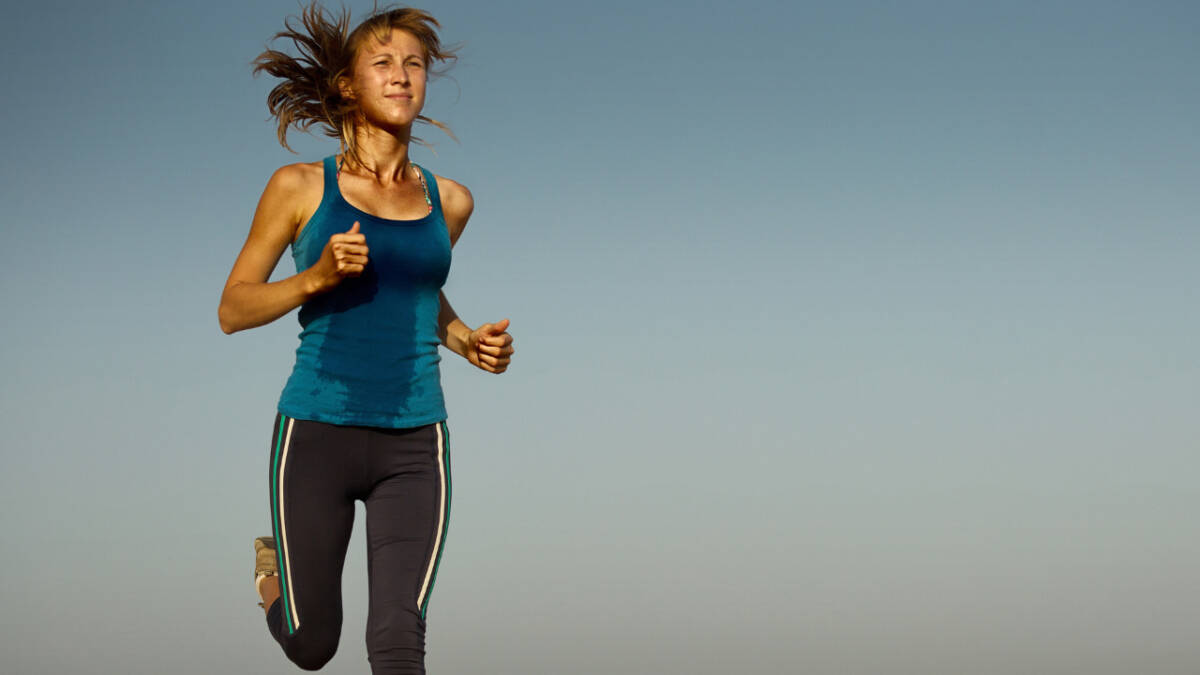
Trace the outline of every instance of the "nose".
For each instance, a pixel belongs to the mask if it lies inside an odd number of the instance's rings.
[[[402,64],[394,69],[393,77],[393,81],[399,84],[406,85],[410,82],[410,77],[407,69]]]

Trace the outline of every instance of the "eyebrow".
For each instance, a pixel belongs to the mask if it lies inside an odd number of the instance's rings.
[[[424,55],[419,53],[411,53],[400,57],[403,62],[414,58],[422,61],[423,62],[426,60]],[[369,58],[373,60],[381,58],[392,58],[392,53],[388,51],[384,50],[371,55]]]

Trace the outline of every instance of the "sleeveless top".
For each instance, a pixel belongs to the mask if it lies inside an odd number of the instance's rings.
[[[344,279],[337,287],[306,302],[299,310],[301,330],[294,369],[281,394],[278,411],[290,417],[336,424],[394,428],[410,428],[444,420],[446,415],[440,382],[437,325],[440,290],[449,273],[451,248],[435,177],[421,166],[432,207],[430,214],[416,220],[391,220],[369,214],[347,203],[338,188],[335,156],[324,159],[324,191],[321,203],[291,248],[297,271],[315,265],[331,235],[348,231],[356,220],[369,248],[368,262],[361,276]]]

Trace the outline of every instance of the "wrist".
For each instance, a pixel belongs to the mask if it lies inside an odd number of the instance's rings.
[[[301,278],[301,288],[305,301],[326,291],[327,289],[323,283],[321,277],[313,271],[315,266],[307,269],[299,275]]]
[[[456,320],[447,327],[448,345],[453,351],[466,358],[470,348],[470,341],[471,329],[460,321]]]

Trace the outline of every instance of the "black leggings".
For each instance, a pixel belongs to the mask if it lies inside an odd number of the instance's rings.
[[[317,670],[330,660],[337,649],[342,621],[341,576],[354,517],[354,500],[363,500],[366,506],[368,554],[369,604],[366,641],[373,674],[424,673],[425,615],[445,541],[451,494],[448,434],[445,421],[405,430],[333,425],[278,415],[271,447],[270,480],[272,524],[277,547],[281,596],[267,611],[267,626],[290,660],[303,669]]]

